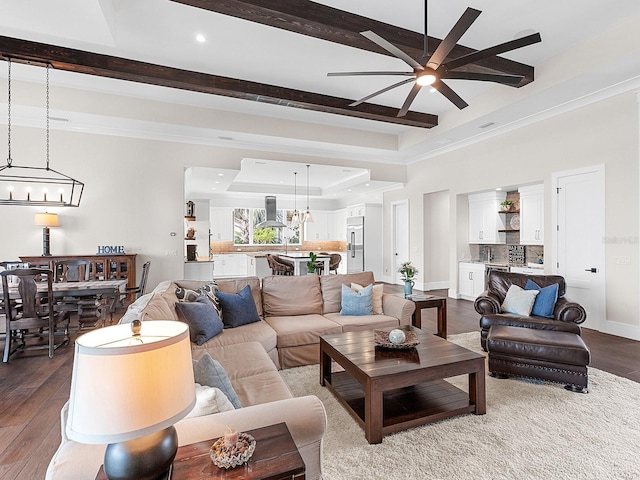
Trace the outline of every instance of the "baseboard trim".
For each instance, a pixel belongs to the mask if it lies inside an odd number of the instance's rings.
[[[605,333],[635,340],[640,341],[640,326],[636,325],[631,325],[613,321],[608,321],[608,319],[605,323]]]

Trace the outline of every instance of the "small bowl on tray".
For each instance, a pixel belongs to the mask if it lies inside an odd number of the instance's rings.
[[[415,332],[409,331],[405,331],[405,341],[401,343],[394,343],[389,340],[389,331],[379,330],[374,330],[374,341],[376,345],[384,348],[397,349],[410,349],[416,346],[420,343]]]
[[[233,447],[227,447],[224,443],[224,437],[222,437],[213,444],[210,450],[210,458],[215,465],[221,468],[227,469],[236,467],[247,463],[252,456],[255,450],[256,444],[255,438],[246,433],[239,433],[237,444]]]

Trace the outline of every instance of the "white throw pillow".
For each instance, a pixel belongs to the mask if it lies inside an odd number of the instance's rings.
[[[195,384],[196,396],[196,404],[190,413],[185,418],[199,417],[202,416],[225,411],[234,410],[234,407],[221,390],[215,387],[203,386],[197,383]]]
[[[372,299],[373,307],[373,313],[379,315],[383,314],[383,294],[384,284],[374,284],[373,287]],[[363,286],[356,283],[351,283],[350,288],[356,292],[358,292],[364,288]]]
[[[501,308],[501,312],[515,314],[523,316],[529,316],[534,305],[535,299],[539,292],[538,290],[525,290],[516,285],[511,285],[508,290],[507,294]]]

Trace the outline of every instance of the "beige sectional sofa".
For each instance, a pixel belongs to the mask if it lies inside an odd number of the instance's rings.
[[[410,324],[415,304],[395,295],[383,295],[383,314],[352,317],[340,315],[341,287],[353,283],[367,285],[374,282],[372,272],[354,274],[317,276],[313,275],[295,277],[285,276],[266,277],[262,282],[256,277],[217,280],[218,288],[224,293],[236,293],[249,284],[260,321],[225,330],[202,345],[192,344],[192,357],[197,361],[207,352],[223,366],[242,404],[240,409],[184,419],[176,423],[180,446],[221,436],[228,425],[242,431],[280,422],[286,423],[305,462],[307,479],[321,479],[322,441],[326,427],[326,415],[322,404],[316,396],[294,398],[279,374],[277,369],[319,363],[319,335]],[[62,410],[62,441],[47,470],[47,479],[93,479],[102,462],[105,446],[78,444],[65,436],[66,406]],[[174,304],[178,301],[175,287],[198,288],[205,282],[189,280],[163,281],[153,291],[130,306],[121,322],[129,322],[136,318],[146,321],[161,319],[180,320]]]

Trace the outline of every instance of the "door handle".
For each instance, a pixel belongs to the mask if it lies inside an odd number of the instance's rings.
[[[586,269],[585,270],[586,272],[597,273],[597,268],[593,267],[592,268]]]

